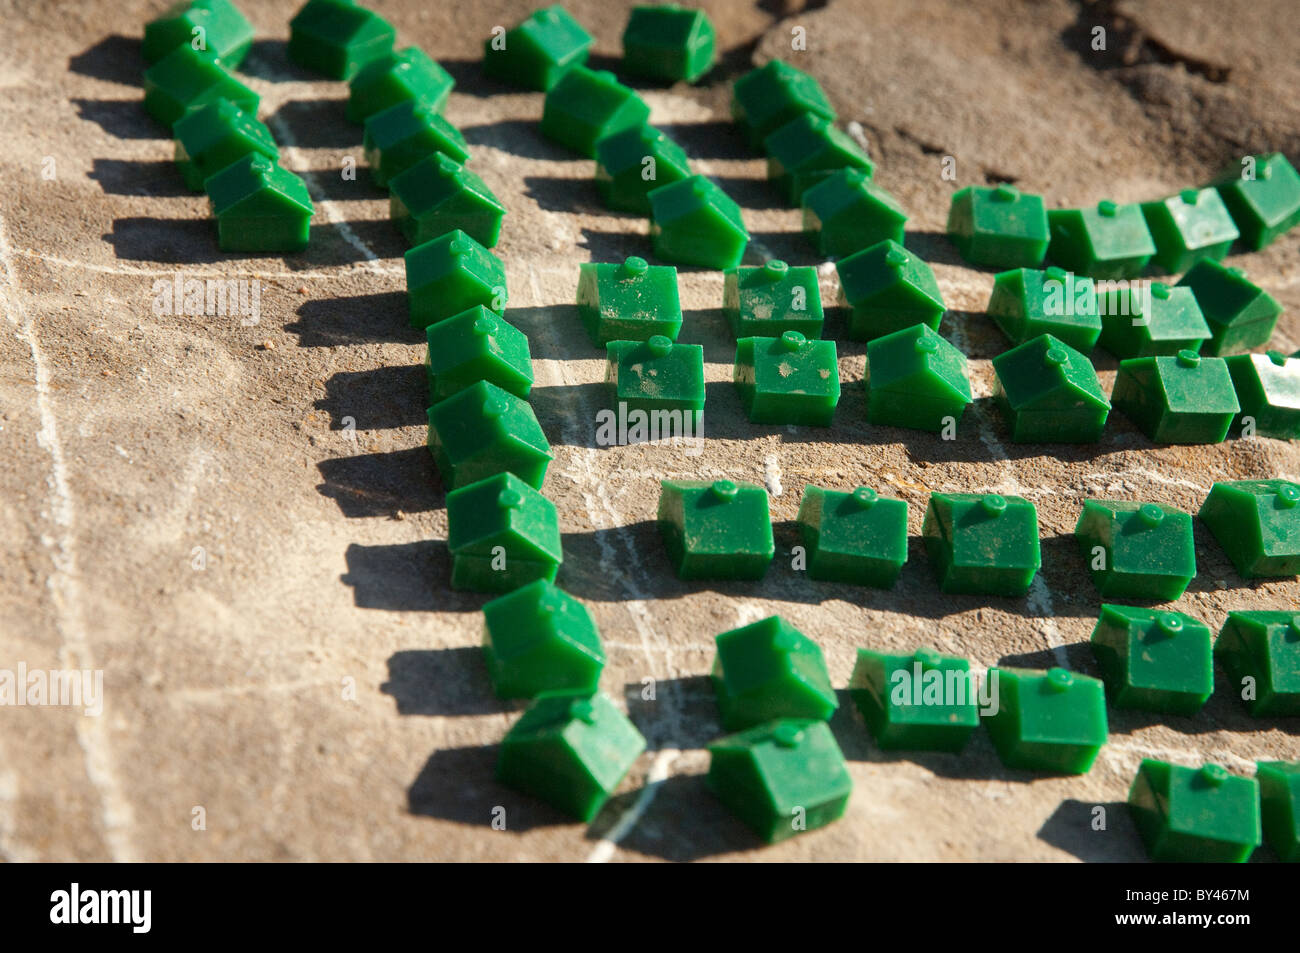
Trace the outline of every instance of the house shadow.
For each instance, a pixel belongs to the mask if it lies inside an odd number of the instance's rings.
[[[297,308],[298,321],[285,325],[285,330],[297,335],[299,347],[327,347],[378,342],[392,342],[417,345],[425,340],[425,331],[410,326],[406,291],[401,289],[357,295],[310,299]]]
[[[362,453],[351,456],[327,458],[316,464],[323,481],[316,489],[321,495],[334,500],[347,518],[361,518],[433,511],[444,508],[445,495],[440,476],[427,448],[421,445],[400,450]]]
[[[1068,798],[1062,802],[1036,833],[1039,839],[1085,862],[1141,862],[1147,859],[1141,840],[1126,803],[1122,801],[1090,803]]]
[[[314,406],[328,414],[334,429],[346,418],[351,418],[357,430],[393,429],[427,424],[428,391],[426,370],[422,364],[384,366],[362,371],[340,371],[325,381],[325,396],[315,402]]]
[[[142,74],[146,67],[141,51],[141,39],[113,33],[77,54],[68,58],[68,71],[79,75],[140,88]]]
[[[420,540],[414,542],[381,545],[349,544],[345,552],[346,572],[339,578],[343,584],[353,589],[354,603],[359,608],[419,612],[478,612],[493,595],[455,590],[450,587],[451,562],[445,540]]]
[[[715,694],[710,676],[702,675],[629,682],[624,685],[623,694],[629,717],[645,737],[650,751],[666,749],[687,750],[703,748],[726,734],[721,722]]]
[[[298,99],[285,101],[277,111],[264,120],[273,130],[276,123],[282,123],[292,130],[296,146],[309,149],[337,149],[354,157],[358,166],[363,165],[362,150],[363,126],[346,120],[347,96],[336,98]]]
[[[574,161],[591,165],[592,160],[542,136],[539,125],[540,116],[536,119],[505,119],[477,125],[465,125],[460,128],[472,152],[475,147],[488,147],[523,158],[556,161]]]
[[[184,197],[205,199],[204,193],[192,191],[187,187],[174,162],[169,160],[152,161],[94,158],[89,178],[97,182],[105,194],[116,195],[156,197]]]
[[[151,117],[143,108],[142,99],[102,99],[72,98],[71,102],[80,119],[95,123],[111,136],[122,139],[137,140],[170,138],[170,131]]]
[[[495,693],[479,646],[429,650],[407,650],[396,652],[388,659],[389,678],[380,687],[380,691],[394,698],[399,715],[445,716],[480,715],[523,711],[528,702],[499,699]]]
[[[574,824],[573,819],[550,807],[540,800],[510,789],[496,780],[495,771],[500,748],[491,746],[438,749],[432,753],[408,790],[408,810],[412,815],[436,818],[484,828],[486,833],[520,833],[538,828]],[[493,823],[498,817],[505,823],[501,831],[494,830]]]

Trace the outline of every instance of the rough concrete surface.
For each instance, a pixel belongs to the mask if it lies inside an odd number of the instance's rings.
[[[172,142],[141,108],[139,37],[160,2],[0,3],[0,309],[0,668],[103,670],[104,714],[17,706],[0,712],[0,855],[7,859],[294,860],[798,860],[1133,860],[1143,853],[1121,803],[1141,756],[1252,771],[1253,759],[1297,757],[1294,723],[1253,720],[1221,693],[1194,719],[1111,711],[1111,740],[1088,776],[1053,779],[1003,770],[983,734],[959,757],[881,753],[847,703],[832,721],[856,786],[844,821],[766,849],[704,790],[705,744],[721,733],[707,678],[716,633],[778,611],[823,646],[836,686],[846,684],[856,647],[935,647],[975,661],[1095,669],[1086,644],[1099,604],[1070,534],[1083,497],[1149,499],[1195,510],[1215,479],[1300,475],[1300,451],[1284,442],[1254,438],[1205,447],[1154,447],[1117,413],[1096,447],[1013,446],[987,399],[1002,338],[984,313],[993,275],[964,265],[941,233],[952,191],[965,184],[1010,181],[1059,205],[1157,197],[1198,181],[1245,153],[1279,148],[1300,159],[1296,20],[1292,2],[832,1],[821,5],[709,1],[724,55],[700,87],[643,88],[654,119],[740,202],[755,240],[748,255],[821,265],[727,117],[730,80],[752,65],[780,56],[816,74],[911,215],[907,244],[932,262],[950,310],[941,330],[971,356],[976,402],[955,442],[864,423],[864,346],[840,340],[844,397],[830,431],[749,425],[729,382],[734,347],[720,314],[722,275],[683,268],[684,340],[704,344],[709,392],[705,450],[595,446],[603,357],[582,336],[573,305],[578,262],[650,253],[645,220],[604,212],[591,182],[592,167],[537,134],[543,98],[483,81],[477,64],[483,37],[529,12],[519,0],[462,4],[375,0],[400,35],[442,61],[459,82],[445,113],[469,138],[475,168],[510,209],[498,250],[508,269],[511,317],[531,338],[538,378],[533,404],[557,454],[543,489],[560,508],[566,557],[559,582],[593,610],[611,657],[601,685],[626,709],[650,742],[613,801],[586,827],[492,781],[496,745],[521,708],[493,697],[478,651],[481,597],[449,590],[444,493],[425,447],[421,336],[406,329],[401,240],[364,169],[350,182],[339,173],[346,156],[360,161],[360,129],[343,120],[344,85],[307,76],[284,56],[293,3],[240,0],[260,35],[244,69],[291,169],[307,175],[318,208],[308,251],[266,258],[219,253],[203,197],[186,192],[171,162]],[[1019,492],[1039,504],[1045,566],[1024,600],[940,595],[917,538],[926,495],[933,490]],[[671,575],[653,524],[659,478],[724,476],[770,487],[779,555],[762,584],[684,584]],[[813,583],[789,568],[802,484],[874,486],[911,503],[912,556],[892,592]],[[1199,575],[1178,606],[1218,628],[1229,609],[1296,607],[1300,584],[1243,581],[1198,524]],[[260,320],[156,312],[153,283],[176,276],[261,281]],[[1300,346],[1300,233],[1258,254],[1232,257],[1287,308],[1274,340],[1288,353]],[[628,3],[573,0],[567,5],[597,38],[595,63],[615,68]],[[1110,389],[1116,362],[1098,351],[1102,383]],[[1094,805],[1108,807],[1106,831],[1091,830]],[[1107,50],[1091,49],[1092,27],[1107,29]],[[791,50],[793,26],[805,28],[807,51]],[[491,829],[494,806],[506,807],[506,831]],[[944,156],[956,159],[957,181],[940,176]]]

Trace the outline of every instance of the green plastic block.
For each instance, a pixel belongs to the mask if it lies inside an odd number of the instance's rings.
[[[1234,423],[1234,429],[1253,435],[1295,440],[1300,438],[1300,359],[1287,357],[1279,351],[1270,351],[1265,354],[1240,354],[1225,358],[1241,410]]]
[[[455,84],[450,74],[439,64],[417,47],[411,46],[398,51],[385,54],[366,63],[350,80],[346,117],[353,122],[363,122],[371,116],[404,102],[417,101],[425,103],[438,112],[442,110]]]
[[[520,398],[527,398],[535,378],[528,339],[525,334],[482,306],[477,306],[448,319],[428,326],[426,331],[427,349],[425,360],[431,405],[451,396],[480,381],[487,381]]]
[[[799,116],[807,113],[828,120],[835,120],[836,113],[816,80],[809,74],[778,60],[773,60],[762,67],[748,72],[734,82],[731,106],[732,116],[751,147],[759,148],[769,134]]]
[[[1121,205],[1104,199],[1095,209],[1069,209],[1048,211],[1048,220],[1051,237],[1047,254],[1052,261],[1073,272],[1095,278],[1115,279],[1137,277],[1146,266],[1157,250],[1140,208],[1137,204]]]
[[[1260,250],[1300,222],[1300,175],[1282,153],[1251,156],[1248,161],[1231,166],[1215,184],[1239,231],[1243,245],[1250,250]],[[1252,172],[1253,178],[1245,177]]]
[[[1049,334],[1086,355],[1093,350],[1102,329],[1094,280],[1053,266],[1043,270],[1025,268],[1009,270],[996,275],[987,312],[1012,343],[1018,345],[1044,334]]]
[[[806,189],[801,196],[803,230],[822,255],[832,259],[847,256],[885,240],[892,240],[900,244],[904,241],[905,226],[908,216],[896,198],[871,180],[868,174],[859,168],[850,167],[834,171]]]
[[[1241,863],[1247,861],[1262,840],[1259,804],[1259,787],[1255,779],[1234,776],[1218,765],[1207,764],[1199,768],[1184,767],[1144,757],[1129,791],[1128,804],[1136,826],[1152,860],[1158,862],[1190,862]]]
[[[1027,592],[1041,564],[1037,514],[1034,505],[1023,497],[992,494],[932,493],[921,528],[924,543],[942,592],[1018,596]]]
[[[419,101],[407,100],[367,117],[364,126],[363,150],[375,184],[386,188],[392,179],[430,155],[442,154],[460,164],[469,160],[468,146],[461,132],[437,112],[430,104]]]
[[[924,324],[937,331],[945,309],[939,286],[928,264],[895,241],[885,240],[838,261],[836,267],[840,282],[840,302],[851,309],[847,335],[853,340],[869,340],[918,324]]]
[[[791,268],[783,261],[772,259],[757,267],[730,268],[725,271],[723,311],[734,337],[777,337],[788,331],[796,331],[811,339],[820,338],[823,329],[824,317],[816,268],[809,266]]]
[[[459,229],[487,248],[496,246],[506,208],[481,178],[463,165],[440,153],[432,153],[392,178],[390,184],[390,216],[411,244],[417,245]]]
[[[654,335],[647,341],[624,340],[608,342],[607,349],[606,382],[611,385],[615,401],[631,410],[654,411],[679,411],[692,414],[687,432],[698,433],[705,399],[703,347],[696,344],[675,344],[668,336]]]
[[[157,62],[178,46],[184,45],[211,51],[222,64],[232,69],[238,67],[250,48],[254,37],[253,26],[230,0],[183,0],[168,8],[165,12],[145,26],[141,52],[144,62],[151,64]]]
[[[486,77],[534,90],[546,91],[552,88],[563,73],[572,67],[586,62],[593,39],[577,21],[561,6],[557,4],[536,11],[513,28],[503,33],[495,31],[484,43],[483,71]]]
[[[779,718],[828,720],[838,707],[822,652],[816,644],[782,618],[775,615],[716,636],[716,654],[711,676],[724,727],[729,731],[737,731]]]
[[[1049,243],[1048,220],[1042,197],[1022,192],[1006,184],[990,188],[969,186],[954,193],[947,223],[948,235],[964,259],[973,264],[1001,268],[1038,268],[1043,262]]]
[[[868,419],[870,423],[939,432],[950,426],[955,429],[966,408],[973,401],[965,355],[928,326],[918,324],[870,341],[867,346],[867,376],[865,382]]]
[[[539,695],[503,739],[497,765],[498,781],[534,796],[562,812],[585,822],[593,820],[646,747],[645,739],[629,719],[603,694],[549,692]]]
[[[208,177],[250,154],[261,155],[278,162],[279,152],[272,135],[266,125],[227,99],[219,99],[193,109],[176,121],[173,127],[175,142],[175,160],[188,188],[201,192]]]
[[[408,250],[404,257],[411,326],[422,329],[479,305],[498,314],[504,313],[507,297],[506,278],[503,264],[495,255],[464,232],[456,230]]]
[[[1196,573],[1195,549],[1191,515],[1177,509],[1153,503],[1099,500],[1086,500],[1073,532],[1100,595],[1106,598],[1123,598],[1173,602],[1181,597]]]
[[[681,328],[683,318],[678,293],[676,268],[671,266],[650,266],[643,258],[628,257],[623,263],[580,263],[577,303],[581,321],[593,344],[602,346],[616,340],[647,340],[656,335],[675,340]]]
[[[190,110],[223,99],[228,100],[249,114],[255,116],[260,102],[260,96],[232,76],[216,59],[211,51],[195,51],[188,43],[177,47],[144,72],[144,108],[155,119],[170,128]]]
[[[673,4],[633,7],[622,37],[623,67],[629,74],[667,82],[683,81],[694,84],[709,71],[715,60],[715,30],[704,10],[686,8]]]
[[[1300,484],[1276,479],[1215,482],[1198,515],[1211,531],[1240,574],[1246,578],[1300,576]]]
[[[650,234],[655,255],[670,262],[721,270],[738,266],[749,239],[739,207],[717,184],[702,176],[697,175],[652,189],[647,195],[650,206]]]
[[[1300,613],[1292,611],[1234,611],[1229,614],[1214,646],[1214,655],[1228,675],[1227,690],[1240,696],[1252,716],[1300,716]]]
[[[300,250],[308,244],[313,206],[306,185],[297,175],[284,169],[271,159],[259,154],[250,154],[212,175],[204,183],[218,227],[219,246],[224,251],[261,252],[283,252]]]
[[[309,0],[290,21],[290,38],[287,50],[289,58],[300,66],[335,80],[350,80],[367,63],[391,53],[396,35],[394,27],[377,14],[348,0]]]
[[[859,649],[849,686],[849,693],[879,747],[888,750],[930,750],[956,753],[961,751],[978,725],[977,695],[967,659],[941,654],[929,648],[922,648],[911,654],[895,654]]]
[[[596,624],[583,604],[544,579],[539,579],[484,604],[483,646],[485,662],[497,696],[503,698],[531,698],[547,691],[596,692],[606,658]]]
[[[806,558],[806,568],[809,578],[886,589],[893,587],[907,558],[907,504],[904,500],[880,497],[874,489],[863,486],[846,493],[807,485],[804,489],[797,518]]]
[[[1130,358],[1174,355],[1184,350],[1198,352],[1212,334],[1191,289],[1153,282],[1148,285],[1106,290],[1101,297],[1102,330],[1099,340],[1100,345],[1121,360]],[[1149,295],[1142,292],[1149,287]]]
[[[738,339],[733,379],[744,410],[751,423],[820,426],[830,426],[841,393],[835,341],[808,340],[798,331],[786,331],[779,337],[748,337]]]
[[[1220,196],[1213,188],[1197,189],[1193,188],[1159,201],[1143,203],[1141,208],[1157,250],[1152,261],[1170,274],[1185,272],[1201,259],[1219,260],[1225,256],[1238,236],[1238,230]]]
[[[646,216],[650,214],[649,192],[658,187],[688,178],[691,174],[687,154],[678,144],[663,132],[643,123],[622,129],[597,141],[595,145],[595,184],[607,207]]]
[[[843,816],[853,785],[840,750],[826,722],[780,719],[721,739],[709,745],[710,767],[705,781],[709,788],[738,817],[768,843],[778,842],[801,832],[825,826]]]
[[[1092,650],[1110,699],[1117,707],[1189,716],[1199,711],[1213,692],[1212,632],[1205,624],[1184,613],[1103,604],[1090,640]]]
[[[428,409],[428,443],[447,489],[455,489],[502,472],[510,472],[534,488],[540,488],[552,457],[549,444],[528,402],[487,381],[478,381]]]
[[[666,481],[662,483],[657,519],[668,557],[679,578],[686,580],[711,579],[761,579],[774,557],[774,544],[766,490],[757,485],[730,481]]]
[[[511,473],[499,473],[447,493],[448,546],[452,560],[451,585],[453,589],[483,592],[508,592],[538,580],[553,581],[563,557],[556,507],[538,491]]]
[[[767,157],[767,177],[777,186],[792,204],[799,205],[805,191],[838,170],[855,167],[868,177],[874,173],[874,164],[853,138],[833,125],[832,121],[809,113],[803,113],[775,130],[764,139],[763,147]]]
[[[985,717],[985,723],[994,746],[1003,764],[1012,769],[1067,774],[1083,774],[1088,772],[1108,737],[1108,726],[1103,683],[1099,680],[1058,667],[1046,671],[1000,668],[989,669],[990,682],[996,677],[997,711]]]
[[[579,65],[566,70],[546,93],[540,129],[543,135],[589,158],[594,158],[596,144],[600,139],[627,128],[640,126],[648,121],[650,110],[637,93],[622,84],[609,71],[595,71]]]
[[[1259,785],[1263,836],[1266,843],[1283,862],[1300,863],[1300,762],[1274,762],[1258,762],[1256,778]]]
[[[1014,442],[1089,443],[1099,441],[1110,411],[1110,404],[1103,392],[1094,367],[1087,356],[1049,334],[1044,334],[995,357],[992,362],[996,377],[994,396],[1003,414]]]
[[[1155,443],[1200,444],[1222,442],[1240,409],[1226,364],[1221,358],[1202,357],[1194,351],[1184,350],[1174,357],[1164,356],[1129,359],[1121,362],[1112,393],[1112,403]]]
[[[1280,304],[1266,292],[1248,280],[1240,268],[1228,268],[1217,262],[1205,260],[1198,263],[1178,282],[1178,286],[1191,288],[1211,332],[1211,340],[1200,349],[1209,356],[1249,350],[1268,343],[1282,310]]]

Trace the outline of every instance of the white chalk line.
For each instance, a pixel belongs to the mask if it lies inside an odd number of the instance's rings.
[[[117,265],[107,265],[71,260],[26,249],[14,249],[13,255],[36,260],[64,268],[85,270],[108,274],[129,275],[160,278],[172,278],[178,273],[193,278],[230,278],[230,269],[200,269],[190,268],[156,269]],[[254,277],[276,280],[338,280],[356,277],[353,266],[340,266],[340,270],[327,272],[311,270],[296,271],[288,270],[265,271],[258,269],[252,273]],[[378,273],[405,276],[404,266],[379,266],[368,270]]]
[[[663,749],[656,755],[648,772],[643,788],[630,808],[621,815],[616,823],[596,845],[586,858],[586,863],[604,863],[611,859],[617,848],[618,843],[632,831],[648,809],[663,782],[667,779],[672,764],[681,752],[674,749]]]
[[[76,509],[69,485],[68,470],[50,389],[50,372],[31,317],[24,306],[3,219],[0,219],[0,265],[5,273],[0,288],[5,304],[5,314],[18,339],[28,346],[34,369],[34,386],[40,428],[36,440],[50,457],[50,474],[46,481],[51,493],[51,516],[57,528],[55,538],[41,536],[50,553],[53,570],[47,582],[61,640],[59,655],[61,666],[68,669],[96,670],[93,654],[86,637],[85,620],[81,600],[75,530]],[[111,859],[120,863],[136,860],[131,835],[134,820],[131,804],[123,793],[117,774],[107,711],[99,717],[76,718],[76,736],[82,751],[85,771],[100,800],[100,821]]]

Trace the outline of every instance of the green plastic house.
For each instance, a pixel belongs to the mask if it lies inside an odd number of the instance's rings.
[[[739,265],[749,239],[739,206],[715,183],[699,174],[658,187],[647,194],[650,207],[650,234],[655,255],[668,262],[722,270]]]
[[[643,123],[622,129],[598,140],[595,145],[596,170],[595,179],[596,187],[607,207],[614,210],[632,212],[647,217],[650,213],[649,192],[656,188],[687,178],[691,175],[688,158],[684,150],[662,131]]]
[[[580,320],[593,344],[602,347],[615,340],[643,340],[659,335],[675,340],[681,328],[683,317],[678,293],[676,268],[672,266],[651,266],[643,258],[631,256],[622,263],[580,263],[577,302]]]
[[[1181,612],[1104,604],[1090,638],[1092,651],[1110,699],[1117,707],[1188,716],[1195,715],[1212,695],[1214,685],[1212,652],[1213,634],[1207,625]]]
[[[250,154],[258,154],[278,162],[279,152],[272,135],[266,125],[227,99],[219,99],[191,110],[174,124],[175,160],[187,186],[194,191],[202,191],[204,182],[208,177]]]
[[[1249,280],[1240,268],[1228,268],[1215,261],[1199,261],[1178,283],[1178,287],[1191,287],[1211,332],[1211,338],[1200,350],[1207,355],[1221,355],[1247,350],[1268,344],[1283,308],[1274,298]]]
[[[835,111],[818,83],[811,75],[779,60],[775,60],[749,72],[734,82],[731,106],[732,116],[751,147],[759,148],[770,133],[805,113],[829,120],[836,119]]]
[[[734,381],[745,413],[752,423],[817,426],[830,427],[840,396],[840,385],[835,341],[809,340],[797,331],[787,331],[778,338],[752,337],[738,339],[734,369]]]
[[[302,250],[308,243],[313,206],[307,188],[302,179],[261,154],[250,154],[219,171],[205,180],[205,188],[218,226],[219,246],[224,251],[255,252],[286,252]]]
[[[595,622],[581,602],[559,589],[546,579],[539,579],[484,604],[483,645],[484,658],[496,695],[501,698],[531,698],[548,691],[596,692],[606,658]]]
[[[448,493],[446,498],[448,543],[452,563],[451,582],[452,589],[482,592],[508,592],[538,580],[553,581],[563,558],[556,507],[538,491],[511,473],[499,473]]]
[[[1047,256],[1057,264],[1074,273],[1101,279],[1117,279],[1137,277],[1155,254],[1156,248],[1139,205],[1120,205],[1104,199],[1095,209],[1060,209],[1047,212],[1051,238]]]
[[[1300,863],[1300,762],[1274,762],[1258,762],[1256,778],[1259,784],[1263,835],[1266,843],[1283,862]]]
[[[709,745],[710,765],[706,778],[707,787],[766,843],[775,843],[805,831],[820,828],[842,817],[853,787],[840,749],[826,722],[782,718],[721,739]]]
[[[1194,351],[1185,350],[1172,357],[1166,356],[1139,358],[1122,361],[1114,385],[1112,403],[1155,443],[1180,444],[1201,444],[1222,442],[1240,409],[1226,363],[1220,358],[1203,358]]]
[[[1101,346],[1120,359],[1176,354],[1184,350],[1199,352],[1203,344],[1211,338],[1211,331],[1203,316],[1195,295],[1186,287],[1171,287],[1164,283],[1151,282],[1148,295],[1139,287],[1107,290],[1101,297],[1102,329],[1099,340]]]
[[[1214,655],[1228,675],[1228,690],[1240,696],[1253,717],[1300,716],[1300,613],[1293,611],[1230,611],[1214,645]]]
[[[150,64],[157,62],[178,46],[188,45],[195,49],[211,51],[222,64],[231,69],[237,68],[250,48],[254,37],[253,26],[230,0],[183,0],[172,5],[158,17],[146,24],[141,50],[144,61]]]
[[[385,54],[367,62],[349,81],[349,97],[346,109],[347,120],[359,123],[378,113],[404,102],[413,101],[423,102],[436,111],[442,110],[455,84],[450,74],[439,64],[417,47],[411,46],[398,51]]]
[[[497,779],[506,785],[539,798],[561,812],[584,822],[592,821],[646,747],[645,739],[630,720],[603,694],[548,692],[541,694],[512,727],[503,740],[497,763]]]
[[[692,415],[689,423],[683,421],[683,432],[699,433],[701,417],[705,402],[705,390],[703,349],[701,345],[675,343],[664,335],[654,335],[646,341],[627,340],[611,341],[607,345],[606,383],[610,385],[615,403],[625,405],[629,410],[656,411],[675,411]]]
[[[1037,514],[1034,505],[1022,497],[991,494],[933,493],[930,497],[922,527],[922,537],[942,592],[1010,596],[1021,596],[1027,592],[1041,564]]]
[[[1232,166],[1214,183],[1240,233],[1242,244],[1249,250],[1260,250],[1300,222],[1300,175],[1282,153],[1274,153],[1249,157],[1249,161]]]
[[[868,420],[876,424],[940,432],[951,426],[953,433],[966,408],[973,400],[968,373],[968,363],[964,354],[927,325],[918,324],[870,341],[867,346],[867,374],[865,382]]]
[[[947,223],[947,232],[962,257],[972,264],[1000,268],[1038,268],[1043,262],[1049,243],[1048,218],[1042,198],[1005,184],[990,188],[969,186],[954,193]]]
[[[494,254],[464,232],[456,230],[408,250],[404,257],[411,326],[422,329],[479,305],[498,314],[504,314],[507,298],[506,278],[503,264]]]
[[[309,0],[290,21],[290,38],[287,49],[288,57],[300,66],[334,80],[349,80],[366,64],[391,52],[396,35],[394,27],[377,14],[348,0]]]
[[[921,323],[937,331],[946,307],[937,282],[929,265],[894,241],[885,240],[838,261],[836,267],[840,282],[840,302],[850,308],[848,335],[853,340],[869,340]]]
[[[968,659],[938,653],[932,649],[922,648],[910,654],[894,654],[859,648],[849,685],[849,695],[861,714],[878,746],[886,750],[928,750],[956,753],[962,750],[979,724],[976,693]]]
[[[1005,271],[995,276],[994,287],[987,310],[989,315],[1013,344],[1018,345],[1044,334],[1049,334],[1086,355],[1092,351],[1103,329],[1094,280],[1085,276],[1076,276],[1054,265],[1045,270],[1024,268]]]
[[[809,113],[803,113],[775,130],[764,139],[763,146],[767,159],[768,177],[786,197],[791,204],[798,205],[805,191],[837,170],[854,167],[870,177],[874,171],[874,164],[853,138],[833,125],[832,121]]]
[[[431,406],[428,411],[428,445],[447,489],[455,489],[502,472],[511,472],[533,488],[540,488],[552,457],[549,444],[528,402],[487,381],[480,381]]]
[[[1300,439],[1300,359],[1286,356],[1278,351],[1270,351],[1265,354],[1240,354],[1225,358],[1241,410],[1234,423],[1234,429],[1251,435],[1293,440]]]
[[[468,147],[463,134],[427,103],[408,100],[371,115],[364,124],[363,151],[375,184],[386,188],[394,177],[432,154],[442,154],[460,164],[469,160]]]
[[[528,339],[525,334],[482,306],[476,306],[460,314],[429,326],[426,331],[427,348],[425,361],[431,404],[451,396],[481,381],[487,381],[520,398],[527,398],[535,378]]]
[[[1285,479],[1218,482],[1214,483],[1198,514],[1224,550],[1240,575],[1246,578],[1284,577],[1300,575],[1300,485]]]
[[[734,337],[777,337],[788,331],[796,331],[811,339],[821,338],[824,316],[816,268],[809,266],[792,268],[783,261],[772,259],[757,267],[740,267],[725,269],[723,311]]]
[[[886,589],[893,587],[907,558],[907,503],[903,500],[880,497],[874,489],[863,486],[846,493],[807,485],[804,489],[797,517],[809,578]]]
[[[536,11],[512,29],[503,32],[495,31],[484,43],[483,71],[485,76],[514,85],[545,92],[553,87],[563,73],[572,67],[586,62],[593,39],[561,5],[556,4]]]
[[[1161,601],[1174,601],[1181,597],[1196,573],[1195,548],[1191,515],[1177,509],[1153,503],[1099,500],[1086,500],[1075,527],[1074,533],[1099,594],[1106,599],[1120,598]]]
[[[179,45],[144,72],[144,108],[156,120],[170,128],[190,110],[223,99],[228,100],[250,115],[255,116],[260,102],[260,96],[231,75],[217,60],[213,51],[197,51],[187,44]]]
[[[634,6],[622,36],[623,67],[629,74],[669,83],[680,81],[695,83],[706,74],[714,62],[716,41],[714,28],[704,10],[683,7],[673,4]]]
[[[412,245],[418,245],[455,230],[459,230],[489,249],[496,246],[506,208],[478,175],[442,153],[434,152],[392,178],[390,184],[390,217]]]
[[[1049,334],[1044,334],[995,357],[992,362],[996,377],[994,396],[1003,414],[1014,442],[1090,443],[1099,440],[1110,412],[1110,402],[1106,399],[1095,370],[1087,356]]]
[[[1218,765],[1207,764],[1199,768],[1184,767],[1144,757],[1130,789],[1128,803],[1135,823],[1152,860],[1160,863],[1177,862],[1244,863],[1262,841],[1259,803],[1259,787],[1254,779],[1234,776]]]
[[[1238,237],[1238,230],[1218,193],[1213,188],[1184,190],[1177,195],[1155,202],[1142,203],[1141,208],[1157,248],[1153,262],[1169,274],[1185,272],[1201,259],[1221,260]]]
[[[843,258],[887,239],[902,244],[908,216],[896,198],[871,180],[868,174],[858,167],[847,167],[833,172],[807,188],[801,196],[803,230],[820,254],[829,258]]]
[[[988,670],[990,683],[996,678],[997,710],[985,718],[985,725],[1001,761],[1010,769],[1060,774],[1083,774],[1088,772],[1108,738],[1108,724],[1103,683],[1099,680],[1058,667],[1043,672],[1000,667]]]
[[[603,138],[628,127],[638,127],[648,121],[650,110],[637,93],[622,84],[609,71],[594,71],[577,64],[565,71],[546,93],[540,130],[544,136],[589,158],[595,158],[595,144]]]
[[[779,616],[772,616],[716,636],[716,654],[711,677],[723,724],[728,731],[737,731],[779,718],[828,720],[839,706],[821,650],[815,643]]]
[[[657,520],[668,558],[679,578],[685,580],[714,579],[762,579],[775,553],[766,489],[758,485],[727,480],[707,481],[664,481],[658,507]]]

